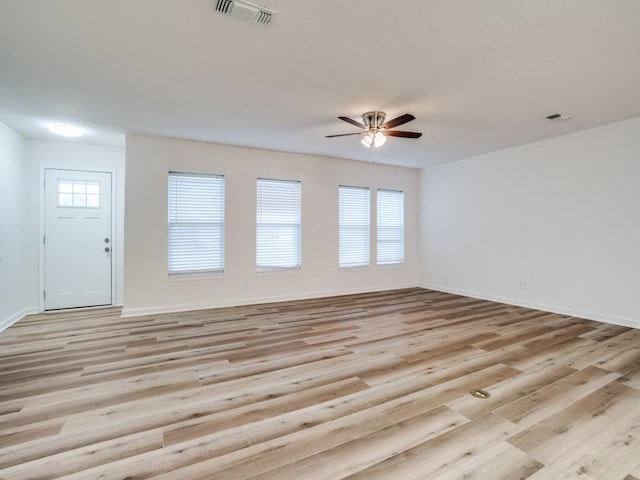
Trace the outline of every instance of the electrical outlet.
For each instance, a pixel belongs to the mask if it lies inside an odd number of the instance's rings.
[[[528,286],[528,282],[524,280],[522,282],[521,280],[520,287],[522,290],[526,290]]]

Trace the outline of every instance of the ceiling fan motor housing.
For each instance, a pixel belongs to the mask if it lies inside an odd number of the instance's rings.
[[[384,112],[378,111],[373,111],[371,112],[367,112],[362,115],[364,126],[369,130],[377,130],[381,128],[384,123],[386,115]]]

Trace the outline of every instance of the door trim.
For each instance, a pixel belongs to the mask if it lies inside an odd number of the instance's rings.
[[[46,170],[60,170],[99,173],[107,173],[111,174],[111,231],[110,238],[112,239],[111,246],[111,254],[110,258],[111,264],[111,301],[110,305],[102,306],[102,308],[116,306],[116,289],[117,285],[116,280],[118,274],[117,270],[116,253],[120,247],[117,243],[115,235],[116,229],[116,169],[112,168],[78,168],[74,166],[59,166],[45,165],[41,164],[39,170],[39,182],[38,186],[39,198],[39,226],[38,230],[39,260],[38,262],[39,272],[38,303],[39,313],[45,312],[45,305],[43,292],[45,287],[45,256],[43,239],[45,228],[45,195],[44,186]],[[91,307],[77,307],[80,308],[93,308]]]

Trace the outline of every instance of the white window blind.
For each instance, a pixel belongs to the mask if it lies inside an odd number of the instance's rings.
[[[256,252],[256,264],[258,270],[282,269],[291,269],[300,268],[301,264],[301,183],[297,181],[258,179],[257,184]]]
[[[370,259],[370,193],[368,188],[344,186],[339,186],[339,267],[349,267],[369,265]]]
[[[382,190],[377,191],[377,265],[390,264],[398,264],[404,262],[404,195],[402,191]]]
[[[168,182],[168,274],[189,274],[222,272],[224,268],[224,177],[217,175],[206,175],[170,172]]]

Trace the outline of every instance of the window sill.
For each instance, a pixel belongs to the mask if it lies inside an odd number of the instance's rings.
[[[274,268],[267,267],[263,267],[256,270],[256,274],[259,276],[266,275],[274,275],[272,274],[278,275],[282,274],[301,273],[302,267],[290,268],[284,268],[272,267]]]
[[[224,277],[224,272],[215,272],[211,273],[205,273],[183,274],[178,274],[168,275],[169,281],[172,282],[195,281],[215,279],[219,279]]]
[[[340,272],[341,271],[358,271],[362,270],[362,271],[371,269],[371,265],[356,265],[354,266],[349,266],[339,267]]]

